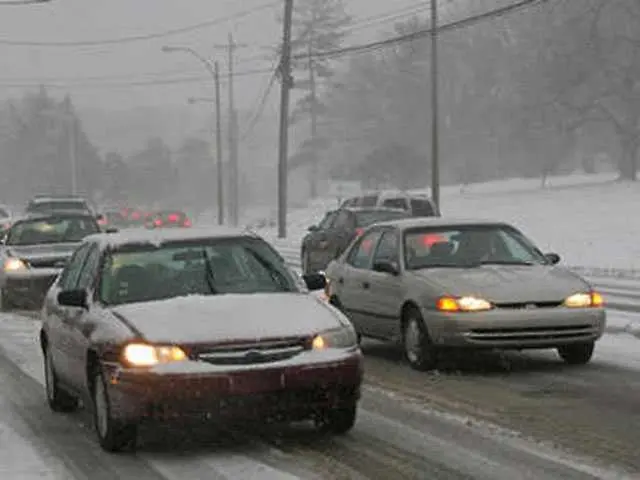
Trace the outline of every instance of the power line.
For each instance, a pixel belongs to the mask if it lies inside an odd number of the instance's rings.
[[[279,73],[278,69],[275,64],[273,68],[273,73],[269,79],[266,87],[263,93],[256,103],[257,104],[252,117],[245,132],[241,136],[240,141],[245,141],[252,133],[262,116],[263,115],[268,97],[272,90]],[[276,64],[280,62],[277,60]]]
[[[44,82],[22,83],[0,83],[0,88],[37,88],[41,86],[52,89],[98,88],[139,87],[157,85],[188,84],[189,83],[204,83],[212,81],[210,77],[198,75],[198,76],[181,77],[143,81],[122,82],[84,83],[49,83]],[[256,69],[234,72],[233,77],[247,77],[261,75],[272,72],[272,69]],[[225,77],[221,82],[228,81]]]
[[[0,45],[11,46],[34,47],[69,47],[98,46],[118,44],[125,44],[178,35],[206,28],[230,21],[245,17],[260,11],[265,10],[280,4],[280,1],[271,1],[235,13],[230,15],[183,27],[176,28],[154,33],[126,36],[107,39],[95,40],[59,41],[32,41],[0,39]]]
[[[312,55],[313,58],[336,58],[352,54],[358,54],[377,51],[388,47],[424,38],[430,35],[433,30],[430,28],[422,29],[406,34],[396,36],[383,40],[345,47],[339,49],[315,52]],[[496,18],[503,16],[507,14],[530,6],[536,3],[545,3],[550,0],[522,0],[513,4],[469,17],[456,21],[441,25],[436,29],[438,33],[464,28],[484,20]],[[299,60],[308,58],[308,54],[298,54],[291,57]]]

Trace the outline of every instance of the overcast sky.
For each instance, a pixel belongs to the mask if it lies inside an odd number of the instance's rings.
[[[282,10],[283,1],[248,0],[54,0],[51,4],[38,6],[0,6],[0,100],[19,93],[27,85],[43,83],[64,86],[58,92],[69,90],[80,105],[119,108],[138,105],[183,104],[188,96],[211,96],[211,86],[201,65],[187,54],[163,54],[160,50],[163,45],[178,45],[189,46],[210,57],[217,56],[221,62],[221,70],[226,71],[225,51],[213,47],[225,43],[230,30],[238,42],[246,45],[238,50],[236,71],[240,73],[271,68],[269,47],[280,41],[281,31],[275,16]],[[424,8],[429,2],[416,0],[347,0],[348,7],[356,22],[348,43],[373,40],[389,30],[399,15],[408,16],[412,9]],[[236,79],[237,102],[240,108],[250,108],[268,79],[269,74],[247,74]],[[185,33],[135,42],[126,41],[97,45],[54,45],[118,39],[153,34],[216,20],[220,23]],[[147,85],[148,82],[166,82],[195,77],[193,82]],[[41,43],[49,45],[22,46],[7,43]],[[141,86],[121,85],[134,82],[146,84]]]

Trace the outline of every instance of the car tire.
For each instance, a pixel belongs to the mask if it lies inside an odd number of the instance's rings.
[[[137,425],[125,423],[113,418],[111,404],[108,392],[108,386],[103,374],[99,370],[94,372],[93,381],[93,414],[94,426],[99,443],[102,449],[108,452],[113,453],[120,452],[129,449],[134,449],[137,441]]]
[[[356,403],[351,405],[338,407],[327,410],[318,423],[322,432],[337,435],[343,435],[349,432],[354,427],[357,416],[357,407]]]
[[[559,355],[564,361],[566,363],[570,365],[584,365],[590,362],[593,355],[595,347],[595,342],[583,343],[571,344],[562,346],[557,349]]]
[[[438,354],[437,350],[430,340],[422,314],[415,308],[410,308],[405,312],[404,316],[402,341],[403,345],[404,355],[407,361],[412,368],[418,371],[428,371],[436,368],[438,361]]]
[[[57,376],[51,355],[47,347],[44,352],[45,395],[46,393],[47,402],[51,410],[58,413],[67,413],[72,412],[78,409],[78,399],[60,388],[58,384]]]

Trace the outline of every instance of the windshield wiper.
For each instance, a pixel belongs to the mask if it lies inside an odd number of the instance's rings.
[[[203,249],[203,254],[205,261],[205,280],[210,291],[210,293],[214,295],[218,293],[217,289],[215,286],[215,275],[212,269],[211,262],[211,257],[205,246]]]
[[[531,261],[513,260],[487,260],[481,261],[474,264],[478,266],[485,265],[509,265],[532,266],[537,264]]]

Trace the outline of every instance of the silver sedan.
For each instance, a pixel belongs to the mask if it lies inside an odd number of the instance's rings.
[[[606,321],[603,299],[584,279],[559,265],[560,257],[556,254],[544,254],[519,230],[504,222],[434,218],[420,218],[381,223],[370,228],[328,267],[326,294],[330,302],[349,316],[360,336],[400,342],[403,346],[406,357],[411,366],[422,371],[436,367],[440,353],[448,347],[461,348],[516,350],[556,348],[561,358],[569,364],[584,364],[589,362],[593,354],[595,343],[603,334]]]

